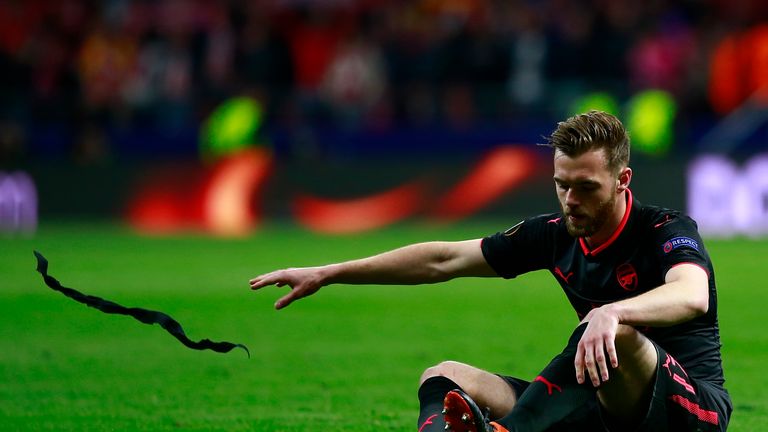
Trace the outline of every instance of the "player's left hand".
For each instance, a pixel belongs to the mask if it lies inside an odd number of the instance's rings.
[[[609,369],[607,361],[609,361],[612,368],[618,367],[618,358],[616,352],[615,341],[619,323],[618,317],[609,304],[598,308],[592,309],[581,322],[589,322],[578,344],[575,360],[576,377],[579,384],[585,383],[585,370],[593,385],[598,388],[602,382],[609,379]]]
[[[266,286],[273,285],[279,287],[286,286],[290,286],[290,291],[275,303],[275,309],[281,309],[289,305],[296,300],[306,297],[315,293],[325,284],[322,274],[324,274],[321,267],[308,267],[304,268],[290,268],[275,271],[252,278],[249,282],[251,290],[257,290]]]

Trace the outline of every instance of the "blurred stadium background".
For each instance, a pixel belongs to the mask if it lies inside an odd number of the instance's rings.
[[[760,0],[505,0],[229,0],[4,1],[0,1],[0,204],[0,292],[4,318],[0,320],[0,414],[13,429],[151,429],[302,430],[309,424],[335,430],[403,430],[414,418],[413,383],[421,369],[448,356],[498,369],[523,368],[531,373],[556,348],[525,341],[504,357],[477,340],[506,309],[472,312],[466,321],[478,323],[455,341],[427,339],[441,329],[436,320],[485,288],[454,284],[457,294],[429,316],[399,300],[406,292],[425,302],[442,290],[432,287],[416,294],[393,287],[395,298],[373,291],[360,298],[333,292],[283,313],[291,326],[268,313],[274,292],[242,302],[246,278],[277,266],[304,265],[350,258],[415,241],[477,237],[510,226],[522,216],[556,210],[548,150],[536,146],[565,116],[595,108],[617,114],[629,127],[633,141],[634,191],[641,201],[688,210],[710,241],[720,278],[726,371],[740,415],[733,430],[760,430],[768,419],[765,373],[768,338],[754,323],[761,318],[763,274],[768,232],[768,2]],[[193,329],[190,333],[247,343],[259,361],[256,372],[214,357],[162,350],[172,343],[130,323],[98,318],[37,287],[31,248],[40,248],[52,261],[51,273],[83,290],[166,311]],[[541,319],[537,306],[551,305],[569,315],[559,293],[491,291],[500,301],[529,304],[514,319]],[[560,318],[536,333],[557,339],[572,323]],[[350,405],[373,415],[374,424],[359,425],[346,416]],[[208,383],[218,400],[196,394],[198,379]],[[155,356],[134,362],[135,347],[145,346]],[[393,315],[392,324],[382,323],[371,310]],[[358,379],[370,384],[373,394],[357,389]],[[394,368],[388,381],[372,374]],[[535,275],[528,284],[549,286]],[[186,400],[187,409],[164,400]],[[94,372],[83,379],[81,366]],[[306,366],[317,362],[323,373]]]
[[[483,0],[419,1],[341,0],[309,1],[5,1],[0,4],[0,64],[5,75],[0,86],[0,168],[3,172],[3,227],[27,229],[38,212],[42,220],[89,217],[132,221],[136,227],[163,231],[222,225],[222,233],[252,232],[261,216],[332,228],[313,219],[319,213],[345,209],[315,204],[349,204],[348,199],[376,198],[374,204],[405,207],[371,226],[421,215],[525,214],[552,208],[551,198],[538,199],[548,180],[533,169],[468,208],[450,200],[465,197],[455,188],[472,173],[486,184],[472,168],[500,146],[516,146],[537,157],[547,153],[535,147],[562,117],[596,107],[619,115],[632,131],[638,168],[635,187],[654,194],[639,194],[665,205],[687,208],[703,219],[704,230],[720,234],[766,232],[766,181],[757,181],[758,189],[733,193],[744,180],[766,178],[765,160],[754,157],[764,151],[767,140],[768,8],[763,1],[493,1]],[[238,165],[205,195],[217,163],[253,148],[260,150]],[[217,214],[226,206],[241,219],[205,223]],[[38,209],[8,203],[38,193]],[[690,196],[686,184],[709,184],[697,199]],[[693,161],[700,162],[693,174],[687,170]],[[709,216],[698,207],[720,211]]]

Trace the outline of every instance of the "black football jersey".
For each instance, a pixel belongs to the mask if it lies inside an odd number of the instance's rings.
[[[562,214],[555,213],[528,218],[509,229],[484,238],[482,242],[482,251],[489,265],[502,277],[509,279],[530,271],[548,269],[560,284],[580,319],[593,308],[641,294],[664,284],[665,275],[672,267],[684,263],[694,264],[704,269],[709,277],[709,307],[707,313],[692,320],[673,326],[638,329],[670,353],[684,366],[691,377],[722,385],[724,381],[721,362],[715,279],[712,263],[693,220],[677,211],[641,204],[627,191],[628,209],[617,230],[608,241],[591,250],[583,238],[575,238],[568,233]]]

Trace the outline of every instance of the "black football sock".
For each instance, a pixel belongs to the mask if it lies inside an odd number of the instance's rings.
[[[420,411],[417,426],[419,432],[429,432],[444,431],[445,425],[442,413],[444,399],[447,393],[452,390],[461,388],[455,382],[448,378],[441,376],[427,378],[418,390],[418,396],[420,404]]]
[[[512,432],[529,432],[542,431],[567,417],[593,397],[596,391],[589,380],[583,384],[578,384],[575,374],[574,361],[578,343],[587,325],[583,324],[576,328],[563,352],[556,356],[523,393],[518,400],[510,414],[496,421]]]

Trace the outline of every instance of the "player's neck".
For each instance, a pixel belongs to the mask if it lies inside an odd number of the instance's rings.
[[[591,250],[596,248],[613,238],[621,226],[626,214],[629,210],[628,205],[628,192],[624,191],[617,199],[611,217],[607,220],[605,224],[598,232],[591,236],[585,238],[585,239]]]

